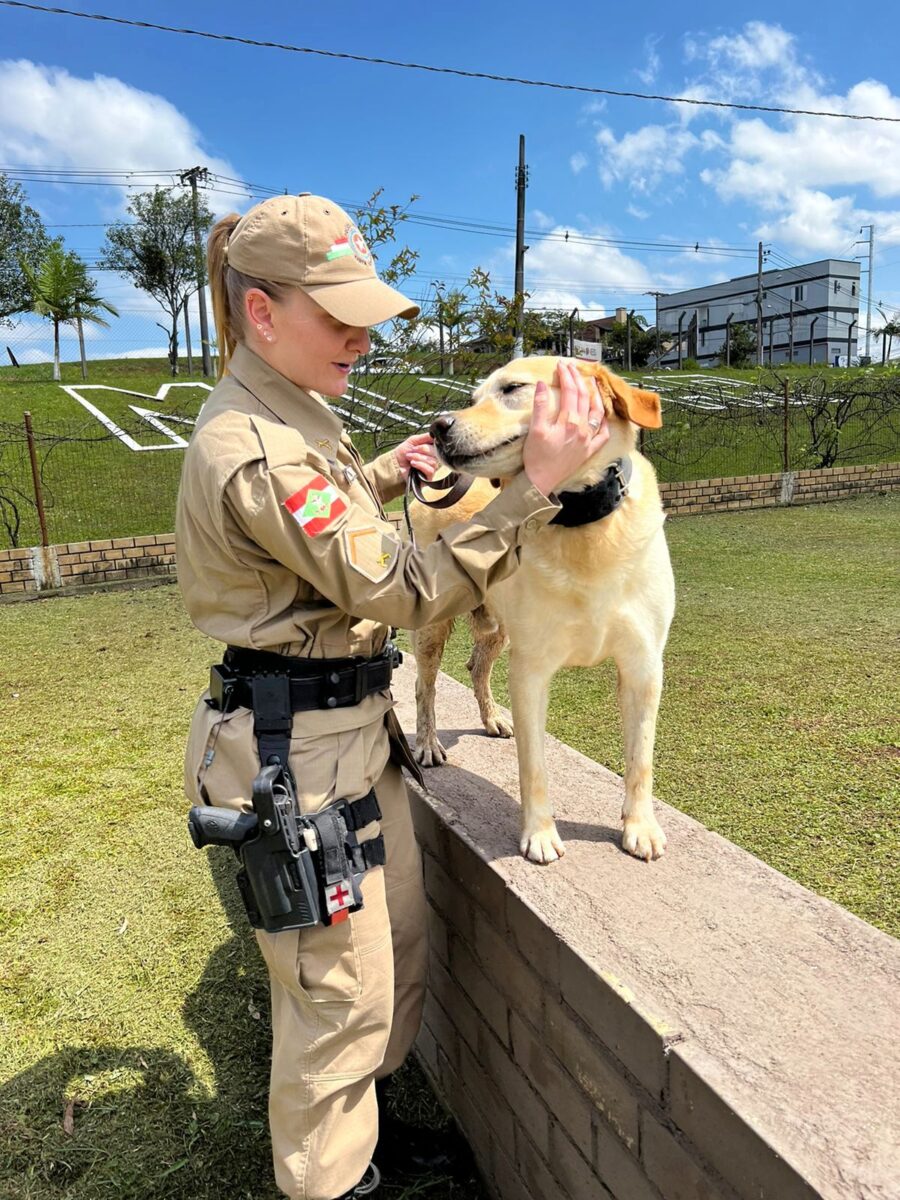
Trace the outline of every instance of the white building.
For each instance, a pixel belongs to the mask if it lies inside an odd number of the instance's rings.
[[[857,353],[860,265],[855,261],[827,259],[790,268],[764,271],[761,276],[761,299],[763,362],[771,364],[852,361]],[[659,327],[663,342],[673,339],[674,344],[661,357],[661,366],[677,367],[684,358],[694,358],[703,366],[725,365],[726,330],[731,323],[748,322],[756,339],[758,308],[758,278],[755,274],[659,297]]]

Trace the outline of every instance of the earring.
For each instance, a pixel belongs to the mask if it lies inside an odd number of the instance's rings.
[[[261,331],[262,330],[262,326],[261,324],[257,324],[256,327],[258,331]]]

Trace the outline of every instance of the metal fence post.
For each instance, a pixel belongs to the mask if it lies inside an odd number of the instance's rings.
[[[790,471],[789,450],[789,383],[788,379],[784,379],[783,384],[783,465],[782,469],[786,473]]]
[[[35,497],[41,531],[41,545],[45,547],[49,545],[45,514],[43,502],[42,487],[37,462],[36,452],[30,412],[24,412],[24,421],[29,451]]]

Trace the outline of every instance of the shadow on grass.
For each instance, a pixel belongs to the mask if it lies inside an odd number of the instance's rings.
[[[275,1200],[282,1196],[273,1181],[267,1110],[270,1043],[268,980],[235,883],[236,864],[231,850],[215,846],[207,852],[211,874],[233,935],[212,953],[198,985],[184,1000],[183,1015],[214,1070],[212,1089],[199,1079],[189,1058],[159,1046],[97,1044],[62,1048],[0,1087],[0,1145],[10,1148],[0,1161],[0,1200]],[[463,1178],[432,1177],[409,1188],[387,1184],[381,1192],[387,1200],[474,1200],[485,1195],[474,1176]],[[411,1061],[401,1071],[410,1107],[427,1106],[437,1125],[442,1116],[417,1065]],[[74,1132],[65,1133],[64,1118],[68,1107]]]
[[[0,1169],[0,1195],[6,1200],[207,1200],[272,1200],[280,1194],[273,1183],[266,1113],[270,1035],[268,1024],[268,983],[234,883],[234,857],[225,849],[209,855],[210,869],[234,935],[214,951],[195,990],[185,998],[182,1013],[214,1069],[212,1089],[199,1080],[189,1059],[160,1046],[98,1044],[64,1048],[6,1083],[0,1091],[0,1119],[3,1140],[11,1149]],[[67,1102],[75,1128],[71,1135],[62,1128]]]

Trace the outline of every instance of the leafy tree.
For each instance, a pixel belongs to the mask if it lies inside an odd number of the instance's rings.
[[[887,321],[881,329],[873,331],[875,336],[882,340],[882,364],[890,361],[893,339],[900,336],[900,321],[894,320],[892,321]]]
[[[626,365],[629,323],[631,332],[631,367],[637,368],[646,366],[651,356],[655,351],[655,336],[646,331],[647,320],[640,314],[632,314],[623,322],[614,322],[605,339],[605,347],[610,360],[621,365]]]
[[[32,309],[32,298],[27,278],[21,268],[22,261],[35,268],[47,248],[49,240],[40,217],[36,211],[27,204],[25,194],[20,185],[9,180],[7,176],[0,172],[0,326],[12,324],[9,317]]]
[[[100,314],[101,310],[117,316],[117,309],[97,295],[96,282],[88,276],[86,264],[73,252],[65,250],[62,239],[53,239],[48,245],[36,269],[23,260],[21,266],[32,300],[32,311],[51,320],[54,328],[54,359],[53,380],[60,381],[60,361],[59,334],[60,324],[78,324],[82,351],[82,366],[84,375],[84,354],[80,323],[86,321],[105,326],[109,324]]]
[[[727,343],[730,347],[729,353],[724,346],[719,363],[723,365],[728,361],[731,367],[741,367],[752,363],[755,358],[757,347],[756,333],[749,322],[732,322],[728,331]]]
[[[135,194],[126,210],[133,219],[129,224],[120,223],[110,227],[101,255],[101,265],[128,276],[136,286],[153,297],[168,315],[170,324],[166,330],[169,341],[168,356],[172,375],[178,374],[178,321],[186,299],[197,287],[197,260],[193,238],[193,207],[191,195],[179,189],[156,188],[151,191]],[[201,234],[205,234],[213,223],[213,215],[201,195],[198,204],[198,222]]]

